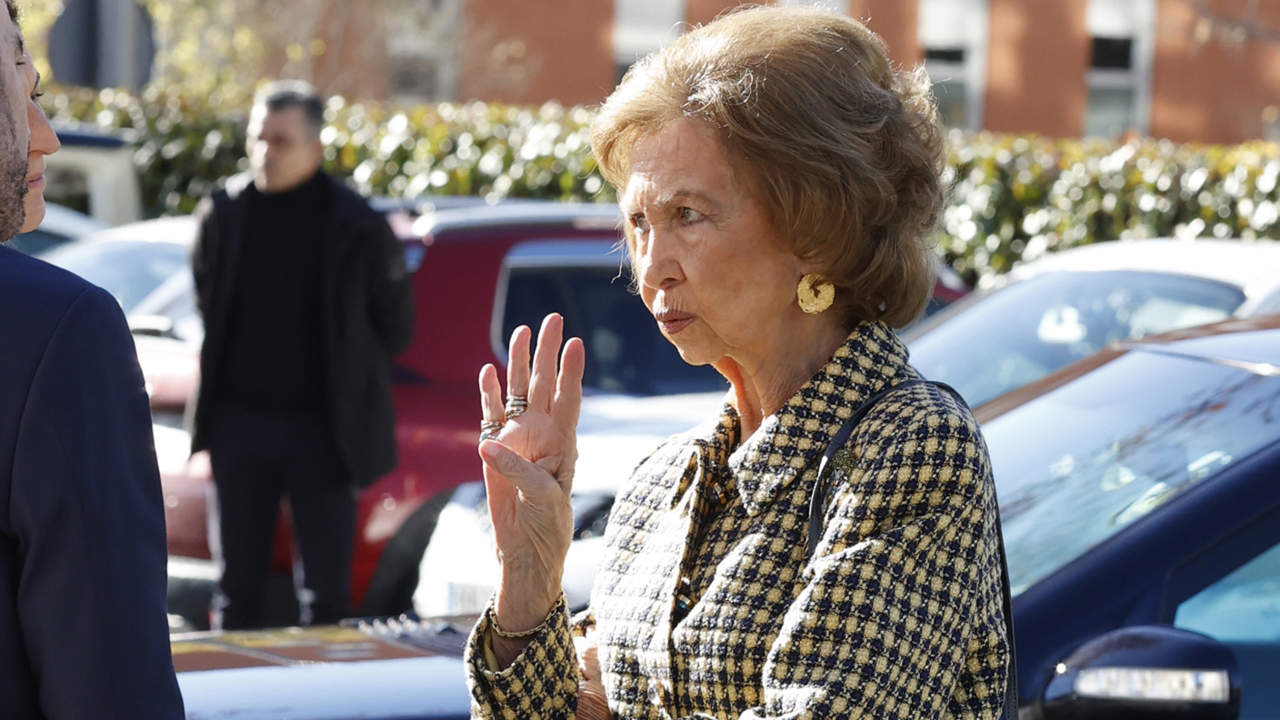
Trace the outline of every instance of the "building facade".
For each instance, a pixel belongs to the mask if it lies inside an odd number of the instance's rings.
[[[886,40],[894,60],[906,66],[923,62],[932,77],[944,120],[954,127],[1066,137],[1141,134],[1182,141],[1235,142],[1256,138],[1280,139],[1280,3],[1235,0],[830,0],[815,2],[790,0],[791,4],[816,4],[861,18]],[[479,99],[521,103],[600,103],[630,63],[663,45],[689,26],[706,22],[738,3],[724,0],[545,0],[539,3],[512,3],[506,0],[443,0],[460,3],[461,44],[451,99]]]

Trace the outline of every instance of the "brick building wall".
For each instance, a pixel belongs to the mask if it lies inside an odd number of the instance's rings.
[[[1142,88],[1135,102],[1134,125],[1151,135],[1182,141],[1234,142],[1280,133],[1280,41],[1263,35],[1280,36],[1280,2],[1255,3],[1250,0],[1207,0],[1206,5],[1220,22],[1208,22],[1188,0],[1152,0],[1149,58],[1132,70]],[[457,80],[446,99],[477,99],[534,104],[555,100],[567,104],[599,103],[614,86],[619,71],[630,59],[615,53],[615,0],[547,0],[537,3],[514,3],[507,0],[461,0],[457,47]],[[987,38],[967,48],[975,75],[963,79],[972,113],[968,122],[971,128],[1069,137],[1084,134],[1096,74],[1091,62],[1094,45],[1086,15],[1094,0],[953,0],[957,7],[981,8],[977,15],[965,10],[960,17],[972,17]],[[326,91],[376,99],[387,96],[387,80],[375,71],[387,58],[369,49],[384,35],[375,13],[350,16],[334,13],[325,57],[314,59],[315,79]],[[923,59],[921,0],[839,0],[824,2],[864,21],[885,40],[893,60],[912,67]],[[705,23],[737,4],[734,0],[683,0],[671,25]],[[1248,19],[1264,32],[1244,33],[1225,19]],[[290,64],[277,48],[273,63],[286,73]]]
[[[1086,98],[1085,76],[1089,66],[1089,38],[1085,23],[1085,2],[1044,1],[1031,3],[1020,0],[990,0],[989,9],[990,24],[984,123],[985,129],[1007,132],[1033,132],[1054,136],[1077,136],[1082,132]]]
[[[613,3],[609,0],[542,0],[538,2],[512,2],[508,0],[467,0],[464,6],[457,100],[478,99],[534,104],[555,100],[565,104],[587,104],[600,102],[614,85],[614,66],[611,42]]]
[[[1232,142],[1265,136],[1265,120],[1280,104],[1280,41],[1240,35],[1197,14],[1185,0],[1161,0],[1158,4],[1155,59],[1152,83],[1151,135],[1181,141]],[[1218,0],[1208,3],[1210,10],[1225,18],[1242,18],[1249,0]],[[1259,24],[1265,28],[1280,29],[1280,2],[1256,3]]]

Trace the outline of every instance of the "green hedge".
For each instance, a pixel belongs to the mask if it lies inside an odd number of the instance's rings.
[[[972,283],[1006,271],[1017,261],[1065,247],[1120,238],[1191,235],[1261,239],[1280,239],[1280,147],[1260,141],[1236,146],[1182,145],[1152,139],[1127,143],[952,132],[946,177],[950,195],[936,239],[939,252]],[[537,108],[478,103],[447,103],[403,108],[377,104],[350,104],[337,97],[329,105],[329,124],[324,133],[327,169],[349,179],[365,194],[414,197],[432,193],[612,202],[613,192],[596,173],[586,140],[590,109],[550,104]],[[210,107],[208,101],[154,88],[137,97],[116,91],[66,90],[46,95],[46,108],[56,120],[87,122],[106,128],[130,128],[140,137],[136,158],[150,215],[189,212],[218,179],[242,169],[246,108]]]
[[[1180,145],[1168,141],[1144,140],[1124,143],[1098,140],[1053,140],[1034,137],[952,133],[946,177],[950,193],[937,241],[946,259],[969,280],[987,278],[1010,269],[1019,260],[1030,260],[1054,250],[1106,240],[1178,236],[1237,238],[1247,241],[1280,238],[1280,187],[1280,145],[1259,141],[1236,146]]]

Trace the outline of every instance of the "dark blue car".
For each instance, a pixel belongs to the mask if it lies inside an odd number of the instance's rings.
[[[1102,717],[1233,718],[1280,718],[1280,422],[1280,317],[1259,320],[1235,321],[1113,347],[984,407],[979,414],[994,464],[1012,584],[1021,701],[1036,718]]]
[[[984,406],[979,415],[994,461],[1013,589],[1022,718],[1280,718],[1280,384],[1280,317],[1230,322],[1114,347]],[[467,626],[393,621],[299,631],[197,635],[175,640],[174,649],[190,718],[465,718],[467,699],[459,650]]]

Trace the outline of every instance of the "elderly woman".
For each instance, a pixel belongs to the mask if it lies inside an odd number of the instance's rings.
[[[732,385],[719,419],[665,442],[640,464],[615,502],[606,536],[608,551],[587,612],[570,622],[559,587],[572,524],[570,502],[584,354],[580,339],[561,344],[562,319],[547,318],[530,361],[530,330],[520,327],[512,337],[505,404],[494,367],[480,371],[484,437],[480,446],[501,570],[499,590],[470,637],[467,660],[474,715],[486,718],[648,718],[999,717],[1003,705],[1009,654],[1001,590],[1002,567],[994,492],[985,446],[967,407],[936,386],[920,383],[891,327],[907,323],[924,307],[932,282],[924,238],[940,206],[941,133],[923,75],[893,71],[878,37],[851,19],[811,9],[760,7],[732,13],[691,32],[632,68],[605,104],[592,130],[592,147],[605,176],[621,190],[626,240],[640,297],[686,362],[713,365]],[[851,417],[863,413],[845,438],[836,436]]]

